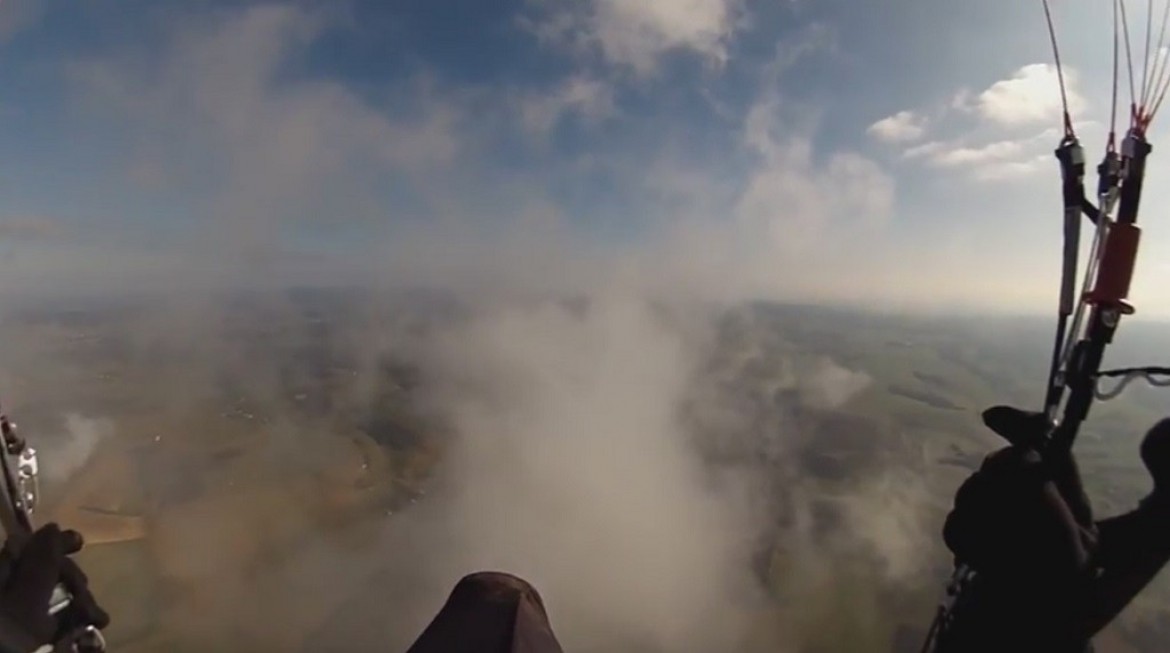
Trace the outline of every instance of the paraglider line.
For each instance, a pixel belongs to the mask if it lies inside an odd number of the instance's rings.
[[[1060,89],[1063,111],[1063,120],[1066,137],[1073,137],[1074,133],[1069,108],[1065,79],[1054,25],[1048,0],[1042,0],[1045,15],[1049,33]]]

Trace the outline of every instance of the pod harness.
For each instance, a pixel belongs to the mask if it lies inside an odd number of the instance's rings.
[[[1097,203],[1090,202],[1085,193],[1085,155],[1070,114],[1066,83],[1049,2],[1042,0],[1061,92],[1063,135],[1055,154],[1061,169],[1064,239],[1058,316],[1043,410],[1050,427],[1039,447],[1070,449],[1095,400],[1108,400],[1120,395],[1129,383],[1141,378],[1158,387],[1170,387],[1170,366],[1151,366],[1101,370],[1106,348],[1112,343],[1122,318],[1136,312],[1128,300],[1142,232],[1137,224],[1147,160],[1152,150],[1146,134],[1170,87],[1170,53],[1165,49],[1170,2],[1166,4],[1152,61],[1153,0],[1148,0],[1145,54],[1140,86],[1136,82],[1125,0],[1114,0],[1112,114],[1106,152],[1098,167]],[[957,607],[976,576],[976,571],[960,560],[956,565],[921,651],[936,651],[941,637],[953,623]],[[1118,148],[1117,137],[1118,73],[1122,35],[1124,39],[1131,97],[1129,126]],[[1079,294],[1076,288],[1083,218],[1088,218],[1094,233]],[[1119,379],[1111,389],[1103,389],[1102,379]]]

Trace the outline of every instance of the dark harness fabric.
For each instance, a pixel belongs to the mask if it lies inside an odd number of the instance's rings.
[[[456,586],[440,611],[407,653],[564,653],[553,632],[541,596],[529,583],[513,575],[497,572],[481,572],[464,577]]]

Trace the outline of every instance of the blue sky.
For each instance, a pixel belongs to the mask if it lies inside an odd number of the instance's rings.
[[[651,292],[877,303],[928,308],[971,306],[1045,312],[1054,302],[1060,228],[1058,171],[1050,153],[1059,138],[1057,93],[1040,3],[801,0],[555,0],[348,2],[6,0],[0,4],[0,144],[0,258],[8,267],[2,290],[32,292],[58,287],[97,291],[194,283],[379,281],[562,290],[630,285]],[[1078,118],[1091,158],[1098,158],[1108,117],[1109,3],[1054,3]],[[1151,312],[1170,313],[1170,299],[1155,280],[1170,272],[1170,227],[1154,209],[1164,198],[1155,127],[1146,237],[1134,298]]]

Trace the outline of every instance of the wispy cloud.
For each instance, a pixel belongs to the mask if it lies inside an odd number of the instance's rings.
[[[217,229],[230,229],[234,246],[260,247],[280,243],[281,227],[306,223],[360,222],[380,205],[378,190],[388,175],[419,180],[457,160],[462,142],[457,133],[461,107],[438,99],[421,83],[397,116],[388,115],[336,80],[285,81],[279,77],[292,52],[300,52],[324,29],[322,18],[291,6],[263,5],[245,9],[224,22],[195,21],[174,31],[172,45],[153,58],[101,58],[75,63],[71,74],[77,92],[90,111],[122,124],[136,140],[138,160],[127,165],[127,174],[138,181],[141,169],[153,169],[152,184],[161,176],[189,188],[193,170],[201,174],[203,187],[210,190],[194,208],[211,219]]]
[[[926,131],[926,119],[912,111],[904,110],[873,123],[867,131],[871,136],[881,141],[889,143],[898,143],[914,141],[922,138]]]
[[[613,114],[616,109],[613,94],[613,88],[608,84],[599,80],[583,76],[575,76],[562,82],[549,91],[542,93],[530,93],[523,98],[520,105],[521,118],[527,131],[537,136],[545,136],[564,118],[574,116],[589,122],[596,122]]]
[[[908,150],[907,155],[912,156],[925,155],[935,164],[942,167],[976,166],[992,162],[1012,159],[1020,155],[1023,149],[1021,142],[1017,141],[1000,141],[976,147],[950,146],[936,142],[931,144],[931,148],[919,148]]]
[[[571,7],[551,8],[544,3],[537,3],[543,15],[528,22],[533,30],[546,41],[580,50],[592,50],[600,53],[605,60],[615,65],[626,66],[642,76],[656,71],[661,56],[673,50],[684,50],[696,53],[716,67],[726,61],[728,42],[737,27],[743,7],[742,0],[662,0],[654,2],[643,2],[639,0],[589,0]]]
[[[1036,136],[1022,139],[997,141],[980,145],[970,146],[958,141],[931,141],[908,149],[903,153],[906,159],[923,161],[935,168],[963,171],[979,181],[1003,181],[1015,178],[1024,178],[1042,171],[1051,161],[1049,142],[1052,136],[1048,131]]]

